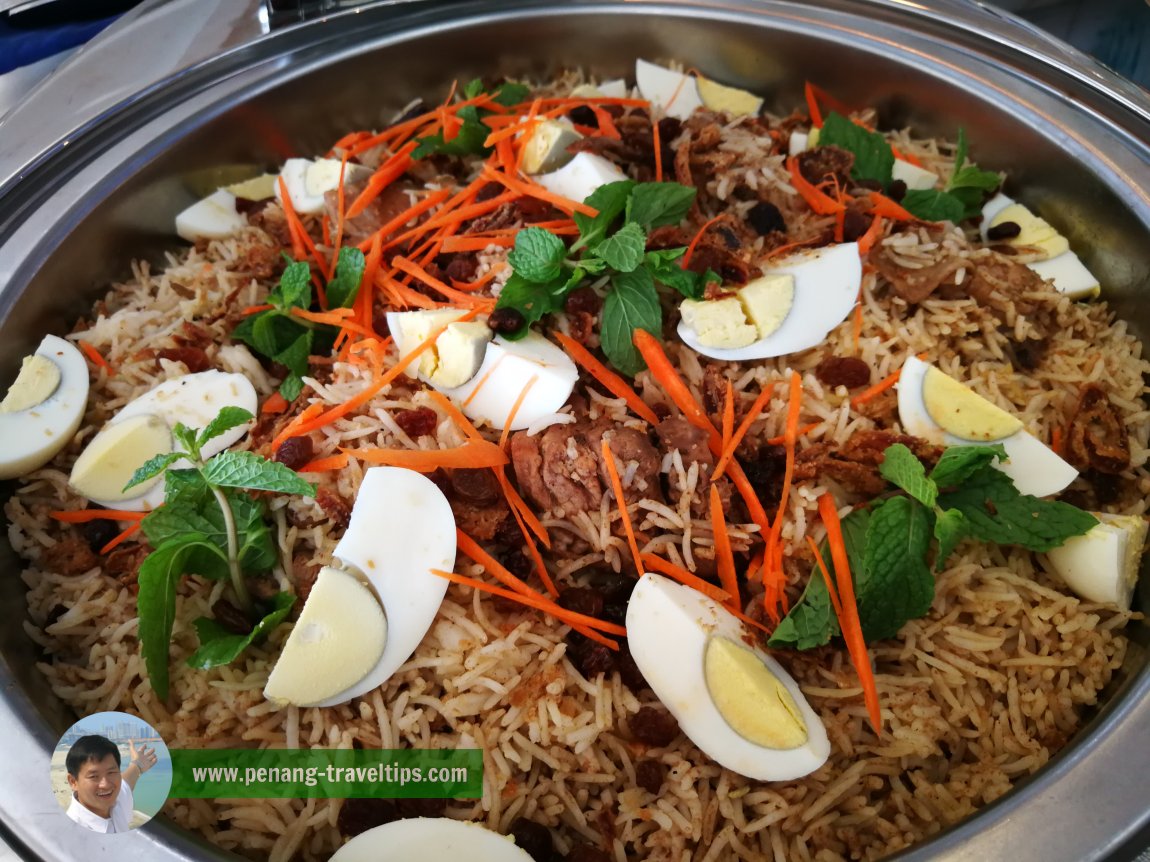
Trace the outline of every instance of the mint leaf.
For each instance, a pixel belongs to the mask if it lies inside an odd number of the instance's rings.
[[[333,276],[326,286],[326,296],[329,309],[352,307],[360,287],[366,264],[365,256],[359,248],[343,247],[340,251]]]
[[[897,443],[887,448],[884,453],[884,458],[879,468],[881,475],[890,482],[905,491],[929,509],[934,507],[938,491],[936,484],[925,476],[925,467],[905,444]]]
[[[639,183],[634,187],[626,204],[626,221],[640,226],[646,232],[655,227],[670,225],[678,225],[686,216],[695,200],[697,192],[695,188],[672,182]]]
[[[855,160],[851,175],[856,179],[878,181],[885,186],[891,181],[894,157],[891,147],[882,134],[865,129],[837,113],[832,111],[825,119],[818,138],[818,146],[835,145],[854,154]]]
[[[234,428],[244,424],[254,419],[253,415],[245,409],[233,406],[224,406],[217,415],[200,433],[197,439],[197,445],[201,447],[206,443]]]
[[[974,164],[966,165],[968,146],[964,128],[959,128],[954,170],[945,190],[961,202],[965,209],[964,215],[968,218],[977,215],[986,196],[1001,184],[1001,178],[997,173],[981,170]]]
[[[179,538],[175,538],[156,548],[141,564],[138,574],[137,612],[139,620],[138,635],[152,688],[161,700],[167,699],[169,686],[169,652],[176,608],[176,594],[180,578],[186,570],[185,562],[197,549],[210,544],[193,533]]]
[[[491,150],[483,145],[492,130],[482,122],[482,117],[490,113],[486,111],[481,112],[476,106],[472,105],[458,109],[455,116],[463,122],[450,142],[446,140],[442,131],[420,138],[418,146],[412,153],[412,158],[418,160],[433,155],[465,156],[487,154]]]
[[[183,458],[183,453],[167,453],[154,456],[137,469],[123,490],[125,491],[162,473],[173,463]]]
[[[497,308],[514,308],[522,314],[526,323],[521,329],[514,333],[502,336],[511,340],[516,340],[525,336],[529,330],[530,325],[541,319],[544,315],[560,310],[567,290],[567,282],[555,281],[543,284],[531,282],[514,271],[501,290],[496,304]]]
[[[864,564],[861,577],[856,576],[856,596],[864,635],[867,641],[894,637],[906,622],[924,615],[929,611],[934,596],[935,582],[926,561],[932,534],[931,516],[929,510],[907,497],[896,497],[887,500],[874,508],[866,532]]]
[[[990,465],[995,460],[1006,460],[1007,456],[1004,447],[1000,444],[980,446],[954,446],[946,448],[930,475],[930,479],[942,490],[959,485],[973,474]]]
[[[935,222],[948,221],[958,224],[965,216],[966,208],[962,201],[949,193],[935,189],[929,190],[909,190],[900,202],[901,206],[917,218],[922,220]]]
[[[934,535],[939,544],[934,568],[937,573],[945,569],[945,564],[959,543],[970,535],[969,529],[964,516],[960,510],[956,509],[940,510],[936,513],[934,529]]]
[[[603,308],[600,337],[603,351],[614,366],[627,375],[633,376],[643,369],[645,364],[631,340],[634,329],[643,329],[657,337],[661,337],[662,325],[662,313],[652,275],[645,269],[638,269],[632,272],[619,274],[613,279],[611,291],[607,294]]]
[[[271,609],[253,628],[251,632],[245,635],[236,634],[226,629],[214,619],[203,617],[193,621],[201,645],[187,660],[188,665],[197,669],[206,669],[231,663],[252,643],[265,636],[285,620],[297,598],[289,593],[277,593],[271,601]]]
[[[965,518],[970,534],[984,541],[1020,546],[1035,551],[1044,552],[1060,545],[1068,538],[1086,533],[1099,522],[1093,516],[1066,503],[1045,500],[1020,494],[1009,477],[993,467],[987,466],[967,478],[961,486],[939,497],[939,506],[945,510],[958,509]]]
[[[518,232],[514,247],[508,255],[508,260],[517,274],[527,281],[541,284],[551,282],[560,276],[567,251],[562,239],[542,228],[528,227]]]
[[[177,422],[172,429],[172,435],[185,453],[198,457],[199,453],[199,448],[196,441],[195,429],[188,428],[184,423]]]
[[[512,107],[525,101],[530,97],[531,91],[527,85],[511,82],[504,82],[491,93],[492,100],[504,107]],[[475,95],[482,91],[482,82],[478,81],[480,89]]]
[[[281,275],[279,283],[268,295],[267,302],[279,310],[286,313],[293,307],[307,308],[311,304],[312,298],[311,275],[309,263],[300,261],[289,264]]]
[[[226,451],[212,458],[202,469],[202,474],[207,482],[220,487],[314,496],[317,488],[303,479],[295,472],[283,464],[268,460],[252,452],[244,451]]]
[[[679,263],[686,250],[684,247],[646,252],[643,265],[649,270],[656,281],[690,299],[698,300],[704,298],[707,282],[721,283],[721,277],[709,269],[701,275],[693,271],[683,269]]]
[[[613,224],[624,211],[636,183],[629,179],[609,183],[599,187],[582,202],[597,210],[597,215],[593,217],[577,212],[573,216],[581,236],[572,246],[572,251],[595,244],[605,237]]]
[[[591,248],[591,252],[613,269],[622,273],[632,272],[643,262],[646,244],[646,234],[638,224],[628,223],[606,239]]]

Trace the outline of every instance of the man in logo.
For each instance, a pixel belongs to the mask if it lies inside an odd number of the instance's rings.
[[[133,791],[140,776],[157,763],[157,758],[153,749],[143,746],[137,751],[133,740],[129,741],[131,764],[121,772],[121,756],[116,743],[100,735],[86,735],[77,740],[66,756],[66,768],[73,797],[66,814],[73,820],[86,828],[99,833],[119,833],[129,831],[133,812]]]

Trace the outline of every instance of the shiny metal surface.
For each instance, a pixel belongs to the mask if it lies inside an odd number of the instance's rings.
[[[531,1],[496,3],[415,1],[372,5],[273,32],[210,57],[197,43],[195,61],[138,80],[139,90],[118,101],[80,99],[71,127],[22,110],[22,127],[0,124],[0,367],[8,373],[44,331],[61,331],[92,302],[99,285],[125,272],[130,256],[155,256],[176,245],[170,227],[174,213],[193,199],[184,178],[202,168],[239,163],[277,164],[289,155],[317,153],[350,128],[375,126],[414,95],[438,96],[453,78],[484,74],[542,75],[577,64],[604,75],[626,74],[636,56],[675,58],[765,94],[774,107],[788,110],[801,102],[801,82],[810,77],[848,102],[877,104],[886,123],[911,123],[919,132],[949,134],[965,125],[982,164],[1009,170],[1014,190],[1066,233],[1107,285],[1108,296],[1143,335],[1150,334],[1150,306],[1139,300],[1150,292],[1150,113],[1144,96],[1070,50],[1053,45],[1014,20],[966,3],[945,2],[928,9],[906,2],[701,0],[696,3],[588,0],[556,6]],[[978,816],[900,857],[912,860],[1099,860],[1147,820],[1143,776],[1150,773],[1150,681],[1143,626],[1115,694],[1078,739],[1046,769]],[[156,820],[137,833],[109,838],[81,834],[59,815],[47,781],[49,749],[70,720],[34,670],[35,649],[17,625],[0,628],[0,736],[16,754],[0,794],[0,821],[40,859],[86,859],[95,847],[119,859],[170,861],[226,857]],[[47,82],[37,96],[40,111],[50,113],[84,90],[75,89],[84,67],[78,61],[61,80]],[[8,608],[23,608],[22,585],[13,577],[0,580],[0,599]],[[143,18],[119,36],[122,48],[148,34]],[[162,14],[188,0],[155,4]],[[506,54],[491,54],[492,45],[510,46]],[[8,551],[4,569],[19,570]],[[161,14],[161,31],[177,20]]]

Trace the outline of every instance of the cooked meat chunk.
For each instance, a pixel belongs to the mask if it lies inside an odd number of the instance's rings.
[[[675,417],[664,420],[655,428],[663,452],[679,451],[685,471],[689,472],[692,464],[698,464],[698,477],[691,503],[692,513],[698,517],[705,516],[709,511],[710,475],[716,461],[708,446],[706,433],[682,418]],[[685,491],[677,470],[672,468],[669,475],[668,487],[671,503],[678,504]],[[723,477],[717,485],[725,508],[730,502],[730,487],[727,479]]]
[[[560,517],[597,508],[602,498],[603,490],[599,480],[600,459],[585,439],[580,429],[572,425],[556,425],[533,437],[521,431],[514,435],[511,441],[511,456],[518,484],[537,506]]]
[[[100,564],[100,558],[92,550],[82,536],[74,532],[70,532],[52,546],[44,551],[40,560],[40,568],[45,571],[70,576],[83,574]]]
[[[351,515],[351,506],[337,493],[326,487],[320,487],[315,496],[316,502],[327,516],[333,528],[341,532],[347,528]]]
[[[1129,438],[1120,414],[1109,398],[1104,388],[1096,383],[1087,383],[1082,387],[1077,404],[1068,425],[1066,440],[1066,450],[1069,461],[1080,470],[1091,470],[1104,474],[1119,474],[1130,466],[1131,457]]]
[[[720,275],[725,283],[743,284],[762,275],[762,269],[749,261],[749,250],[752,237],[746,224],[730,216],[725,216],[710,226],[697,243],[688,266],[689,270],[702,274],[709,268]],[[648,238],[647,246],[649,250],[676,248],[689,245],[694,240],[694,232],[675,226],[664,226],[653,229]]]
[[[841,385],[852,389],[867,385],[871,378],[871,369],[866,362],[856,357],[844,357],[829,355],[821,360],[815,370],[815,374],[819,381],[829,386],[836,387]]]
[[[806,150],[797,156],[798,168],[803,177],[809,182],[816,185],[826,181],[837,182],[840,187],[846,187],[855,161],[854,153],[833,145],[826,145]]]
[[[624,494],[629,503],[644,498],[662,500],[660,477],[661,457],[645,433],[629,428],[617,428],[607,435],[609,447],[616,459],[616,464],[621,476],[625,478],[635,464],[634,470],[629,483],[625,483]],[[599,474],[604,489],[610,488],[610,478],[605,464],[601,463]],[[596,442],[595,452],[599,453],[601,444]]]
[[[297,608],[301,608],[306,601],[318,577],[320,566],[311,561],[311,555],[306,553],[298,552],[292,557],[292,578],[294,582],[298,599]]]
[[[1034,302],[1020,297],[1025,293],[1042,290],[1044,286],[1043,279],[1027,266],[1001,254],[990,254],[977,259],[972,276],[964,285],[968,294],[982,305],[997,306],[1009,301],[1014,303],[1016,310],[1022,314],[1028,314],[1036,308]]]
[[[912,304],[920,303],[929,297],[946,282],[954,283],[954,275],[967,263],[966,259],[955,254],[939,253],[933,261],[917,267],[905,265],[896,246],[882,244],[871,257],[880,274],[890,282],[892,289],[899,297]],[[952,231],[944,225],[921,226],[913,225],[912,230],[926,230],[928,241],[938,243]]]
[[[885,449],[899,442],[906,446],[929,467],[938,461],[942,450],[920,438],[883,431],[857,431],[837,450],[828,443],[820,443],[809,446],[797,453],[794,474],[796,480],[816,480],[828,478],[863,496],[875,496],[886,491],[887,482],[880,474],[878,469],[883,460]]]
[[[371,236],[386,224],[409,208],[412,202],[407,192],[414,187],[408,183],[400,182],[388,186],[360,213],[354,217],[344,219],[344,236],[346,242],[357,243]],[[332,226],[337,223],[339,215],[338,191],[329,191],[324,194],[325,208]],[[366,186],[366,182],[347,186],[344,191],[345,208],[349,208]]]

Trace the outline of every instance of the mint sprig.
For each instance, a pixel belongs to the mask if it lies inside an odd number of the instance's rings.
[[[931,548],[934,544],[934,570],[941,570],[961,540],[971,538],[1044,552],[1090,530],[1098,521],[1091,515],[1063,502],[1045,500],[1021,494],[1008,476],[992,464],[1006,455],[1001,446],[949,447],[929,475],[909,448],[897,443],[885,450],[880,473],[905,493],[874,502],[844,517],[842,525],[862,628],[867,641],[893,637],[906,622],[928,613],[934,594],[934,580],[930,566]],[[771,646],[807,649],[825,644],[840,632],[821,574],[815,570],[801,598],[771,636]],[[832,556],[825,542],[820,554],[833,573]]]
[[[471,155],[487,155],[492,150],[484,145],[491,130],[482,120],[495,112],[473,105],[469,105],[458,109],[454,114],[462,123],[451,140],[446,140],[442,131],[422,137],[412,155],[413,159],[422,159],[432,155],[466,156]],[[489,94],[493,102],[503,107],[511,107],[527,99],[530,94],[529,88],[521,84],[505,82],[492,90]],[[462,101],[474,99],[484,93],[484,85],[481,79],[474,79],[467,84],[457,98]]]

